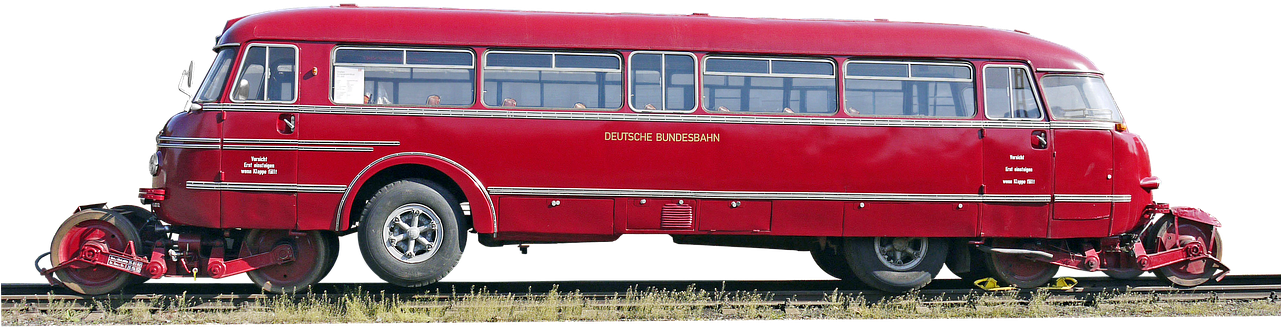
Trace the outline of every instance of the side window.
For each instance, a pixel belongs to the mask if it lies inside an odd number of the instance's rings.
[[[985,93],[985,109],[987,118],[1042,119],[1040,107],[1028,74],[1028,70],[1022,67],[1008,66],[989,66],[984,69]]]
[[[331,96],[335,103],[344,104],[443,106],[469,106],[474,103],[475,93],[475,56],[468,50],[436,50],[361,48],[339,48],[334,52]]]
[[[233,101],[292,102],[296,99],[296,80],[297,48],[287,45],[251,45],[245,53],[232,97]]]
[[[689,111],[695,108],[697,98],[695,86],[695,57],[688,53],[674,53],[634,52],[630,57],[631,99],[633,109],[641,111],[666,110],[671,111]]]
[[[548,108],[565,109],[621,109],[623,96],[621,58],[617,55],[593,53],[491,51],[486,53],[483,76],[484,86],[483,99],[486,106],[495,107]]]
[[[966,64],[949,63],[870,62],[862,61],[849,61],[846,66],[846,84],[845,88],[846,110],[852,115],[877,116],[918,116],[963,118],[974,117],[976,103],[973,74],[970,66]]]
[[[708,57],[705,62],[703,83],[705,107],[709,112],[739,112],[817,114],[829,114],[836,112],[836,75],[833,63],[827,60],[768,58],[722,57]]]
[[[196,102],[209,102],[218,101],[222,94],[227,80],[230,74],[232,65],[239,48],[235,47],[229,47],[220,50],[203,81],[193,101]]]

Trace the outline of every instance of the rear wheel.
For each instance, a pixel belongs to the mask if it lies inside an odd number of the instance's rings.
[[[1203,243],[1203,249],[1215,257],[1222,260],[1222,240],[1216,229],[1211,226],[1185,219],[1179,219],[1177,235],[1175,231],[1174,216],[1167,214],[1161,218],[1147,234],[1144,240],[1145,245],[1153,247],[1147,250],[1152,254],[1175,248],[1194,240]],[[1160,278],[1178,286],[1191,287],[1205,283],[1211,278],[1216,270],[1213,262],[1208,259],[1187,261],[1156,269],[1155,274]]]
[[[293,247],[293,260],[282,264],[269,266],[250,271],[247,274],[252,281],[264,290],[275,293],[292,293],[303,291],[321,280],[333,266],[337,247],[330,244],[336,238],[327,236],[328,232],[314,231],[305,231],[302,236],[291,236],[289,230],[271,230],[255,229],[246,234],[243,246],[247,246],[250,254],[270,253],[277,245],[288,245]]]
[[[124,216],[117,212],[103,209],[85,209],[74,214],[63,223],[55,234],[51,246],[51,263],[57,265],[81,255],[80,251],[83,245],[90,242],[101,241],[110,249],[124,252],[129,242],[133,242],[136,250],[141,241],[136,229]],[[55,276],[68,288],[81,294],[96,295],[117,292],[133,282],[135,275],[104,266],[93,265],[85,268],[67,268],[55,272]]]
[[[947,241],[942,239],[902,237],[898,238],[886,237],[874,238],[850,238],[845,240],[843,250],[847,263],[859,280],[874,288],[891,293],[903,293],[926,286],[938,274],[945,262],[948,250]]]
[[[417,287],[435,282],[446,276],[461,258],[462,246],[466,241],[466,233],[460,228],[462,213],[457,201],[442,187],[430,181],[415,178],[397,181],[385,186],[374,195],[362,214],[359,235],[360,250],[367,264],[379,277],[392,284],[407,287]]]
[[[854,273],[845,259],[842,253],[842,248],[838,243],[822,249],[811,250],[810,252],[813,259],[820,269],[829,275],[858,288],[866,288],[866,285],[863,284]]]

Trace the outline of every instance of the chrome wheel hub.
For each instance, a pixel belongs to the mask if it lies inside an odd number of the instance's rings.
[[[889,268],[898,271],[906,271],[916,267],[923,259],[928,249],[928,238],[899,238],[877,237],[874,241],[876,255],[884,265]]]
[[[441,221],[438,215],[432,210],[424,205],[413,203],[403,205],[392,212],[387,218],[382,230],[385,248],[397,260],[408,263],[416,263],[428,260],[435,254],[441,243]]]

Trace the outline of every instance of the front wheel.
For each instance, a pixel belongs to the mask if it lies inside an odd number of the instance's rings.
[[[117,212],[104,209],[86,209],[73,214],[60,226],[53,239],[51,246],[51,263],[55,266],[83,254],[79,252],[85,244],[91,242],[100,242],[111,250],[125,251],[131,241],[136,251],[139,247],[141,240],[136,229],[126,217]],[[92,265],[84,268],[67,268],[54,272],[55,276],[68,288],[78,293],[89,295],[97,295],[116,292],[137,281],[136,276],[116,269],[98,265]]]
[[[1223,250],[1222,240],[1218,233],[1217,229],[1211,226],[1185,219],[1179,219],[1176,234],[1175,216],[1166,214],[1146,234],[1143,241],[1148,247],[1147,251],[1151,254],[1176,248],[1193,240],[1198,241],[1203,245],[1203,249],[1216,258],[1222,260]],[[1207,258],[1198,260],[1186,261],[1156,269],[1155,274],[1160,278],[1176,286],[1187,287],[1197,286],[1206,282],[1213,276],[1216,270],[1215,264]]]
[[[448,274],[460,259],[466,235],[460,227],[461,208],[451,194],[435,183],[421,179],[412,178],[394,182],[383,187],[373,196],[362,214],[359,235],[360,250],[367,264],[379,277],[392,284],[407,287],[417,287],[436,282]]]
[[[847,263],[859,279],[869,286],[889,293],[903,293],[923,287],[932,281],[942,268],[946,260],[948,251],[948,241],[943,239],[903,237],[877,237],[875,238],[851,238],[845,240],[843,251]]]

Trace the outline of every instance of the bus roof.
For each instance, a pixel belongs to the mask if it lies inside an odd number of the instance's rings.
[[[413,8],[373,8],[344,5],[336,7],[292,9],[261,13],[231,20],[219,41],[224,44],[258,41],[309,41],[366,44],[639,50],[701,51],[722,53],[887,57],[1026,60],[1036,68],[1098,71],[1089,60],[1068,48],[1018,32],[963,25],[875,21],[804,20],[714,17],[702,15],[604,14]]]

